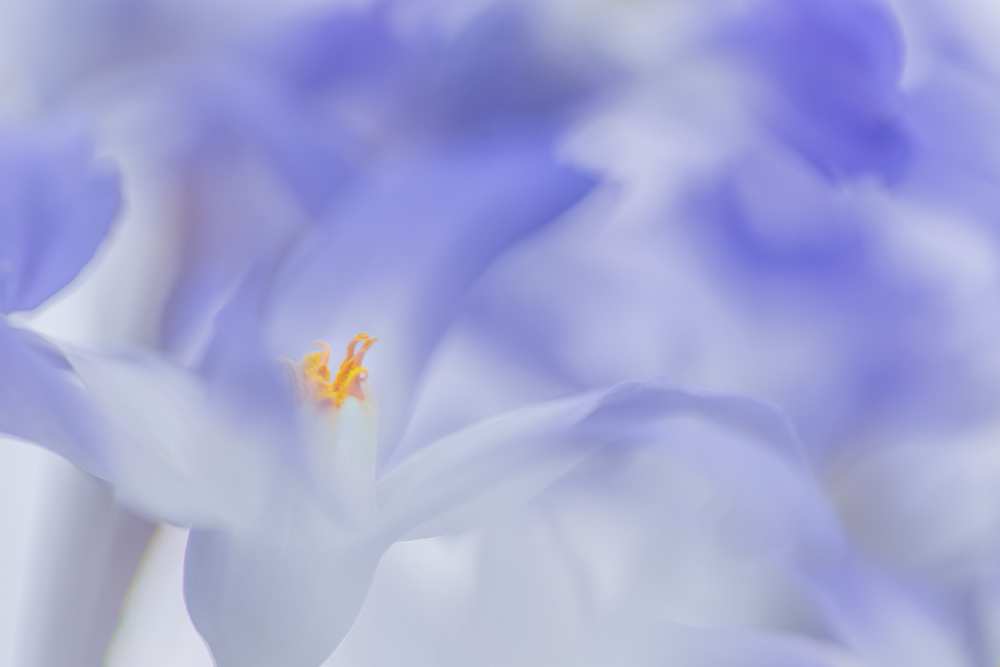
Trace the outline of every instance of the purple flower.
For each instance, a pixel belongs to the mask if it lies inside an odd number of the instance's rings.
[[[175,9],[159,1],[99,3],[102,11],[75,10],[115,37],[138,16],[137,40],[94,39],[84,30],[72,46],[82,57],[39,85],[41,105],[92,102],[127,117],[136,159],[151,167],[149,189],[171,205],[156,216],[177,266],[157,315],[157,353],[61,348],[12,323],[69,283],[93,255],[118,207],[114,184],[73,137],[45,133],[0,142],[0,205],[11,209],[0,229],[0,370],[13,380],[0,389],[0,431],[37,442],[109,483],[122,503],[146,517],[189,527],[184,593],[190,615],[219,665],[317,665],[337,648],[334,664],[471,664],[487,655],[510,664],[855,665],[969,665],[993,662],[1000,536],[993,507],[996,383],[997,266],[995,129],[993,67],[917,11],[878,0],[754,0],[671,14],[695,28],[648,53],[622,41],[654,29],[612,34],[594,50],[622,55],[636,69],[624,78],[581,42],[569,54],[538,28],[560,13],[546,3],[502,2],[447,18],[394,1],[277,17],[254,3],[240,26],[186,35],[204,14],[197,2]],[[419,569],[425,556],[454,555],[455,578]],[[734,395],[760,396],[787,411],[800,437],[773,410]],[[106,67],[103,54],[135,54],[126,65]]]
[[[654,387],[620,388],[515,412],[438,440],[419,456],[409,457],[388,473],[376,475],[376,458],[391,453],[412,411],[425,364],[460,307],[466,287],[508,247],[579,200],[592,181],[554,162],[546,149],[531,141],[435,154],[432,158],[400,161],[372,176],[340,210],[343,222],[318,228],[285,254],[277,268],[263,262],[219,316],[199,374],[144,356],[116,359],[74,350],[70,360],[102,422],[101,454],[108,463],[103,475],[127,504],[150,516],[196,527],[189,548],[186,592],[191,615],[221,664],[317,664],[332,651],[353,620],[381,554],[394,541],[439,517],[455,520],[513,502],[588,452],[576,441],[586,433],[597,442],[631,436],[616,423],[648,400],[666,412],[689,409],[684,401]],[[357,330],[369,330],[381,338],[369,370],[376,382],[377,417],[364,389],[346,383],[350,399],[329,412],[296,405],[274,364],[282,356],[304,354],[311,340],[348,341]],[[634,417],[636,429],[649,419],[641,413]]]
[[[493,520],[531,500],[586,462],[597,477],[616,457],[642,445],[667,448],[696,465],[742,472],[739,456],[753,457],[750,443],[759,441],[781,484],[801,462],[786,425],[767,410],[745,400],[701,397],[651,384],[632,383],[548,401],[521,401],[519,407],[468,420],[436,437],[410,436],[407,448],[398,446],[418,412],[431,415],[469,400],[451,368],[430,405],[418,405],[435,349],[460,316],[469,285],[518,240],[580,198],[589,185],[529,142],[400,161],[369,179],[359,198],[342,202],[343,223],[317,228],[273,264],[260,264],[219,316],[199,372],[192,372],[147,355],[113,358],[78,351],[70,359],[101,415],[109,479],[122,500],[148,515],[193,526],[187,549],[185,591],[189,613],[220,665],[316,665],[334,650],[356,617],[382,555],[394,542],[448,533]],[[322,350],[310,353],[310,340],[348,341],[359,329],[379,338],[369,351],[366,335],[356,338],[340,366]],[[302,389],[296,401],[274,360],[307,354],[295,372]],[[763,519],[762,529],[777,537],[783,524]],[[737,481],[749,494],[759,476]],[[683,430],[690,423],[705,425],[708,432]],[[663,425],[677,423],[681,431],[672,437]],[[715,441],[712,429],[736,435]],[[815,527],[820,543],[826,527]]]

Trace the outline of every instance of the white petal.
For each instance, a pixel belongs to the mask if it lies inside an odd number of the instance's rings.
[[[704,398],[654,385],[624,384],[607,390],[520,409],[480,423],[446,437],[416,453],[379,481],[379,502],[387,532],[411,538],[433,535],[474,525],[534,497],[602,446],[656,440],[656,431],[665,419],[684,417],[710,420],[745,432],[748,437],[777,448],[787,447],[789,456],[795,455],[795,444],[781,420],[754,402],[728,398]]]
[[[377,454],[377,418],[372,405],[349,398],[337,411],[319,411],[308,409],[303,411],[307,468],[306,475],[314,484],[319,497],[333,512],[336,517],[351,526],[364,526],[370,522],[375,510],[375,470]]]
[[[276,464],[268,447],[252,429],[252,415],[243,426],[210,398],[206,387],[196,375],[149,356],[124,359],[74,352],[68,356],[103,416],[107,429],[105,438],[111,470],[109,478],[121,500],[141,513],[183,525],[218,525],[242,515],[256,513],[266,491],[285,468]]]
[[[271,513],[258,524],[229,531],[192,531],[188,547],[185,572],[185,596],[192,619],[211,650],[218,667],[316,667],[333,652],[353,623],[363,603],[374,571],[386,546],[369,539],[347,537],[318,506],[291,501],[288,497],[276,501]]]
[[[0,433],[15,436],[46,448],[93,475],[107,477],[107,463],[91,405],[59,351],[44,339],[25,330],[9,326],[0,318],[0,385]]]

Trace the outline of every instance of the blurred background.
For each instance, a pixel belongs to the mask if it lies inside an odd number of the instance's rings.
[[[422,385],[419,405],[445,405],[416,418],[411,437],[432,436],[500,409],[628,379],[658,378],[687,390],[750,396],[780,408],[797,430],[811,470],[856,549],[900,585],[976,615],[974,636],[917,664],[989,664],[1000,651],[995,556],[1000,543],[1000,404],[1000,99],[999,5],[987,0],[717,0],[509,0],[407,2],[219,0],[6,0],[0,29],[0,120],[11,125],[60,122],[93,131],[97,152],[121,172],[125,205],[110,239],[68,290],[18,322],[72,345],[152,348],[185,363],[196,359],[218,308],[255,263],[332,216],[363,179],[389,173],[412,157],[544,135],[562,160],[593,177],[596,186],[578,205],[515,244],[471,284],[459,318],[445,336]],[[180,588],[185,531],[131,515],[100,484],[44,450],[9,441],[0,450],[0,665],[201,666],[211,662],[185,611]],[[545,523],[536,516],[513,528],[398,545],[386,559],[361,620],[330,665],[450,664],[431,645],[453,637],[442,627],[420,627],[421,645],[399,639],[418,616],[445,618],[469,589],[491,594],[484,581],[516,581],[484,615],[496,628],[517,624],[513,611],[538,598],[509,544],[530,545]],[[783,597],[781,619],[755,603],[733,613],[729,594],[710,581],[725,565],[706,567],[670,614],[686,624],[769,628],[829,639]],[[611,528],[642,512],[608,496],[609,528],[589,521],[589,541],[562,547],[592,558],[595,573],[659,567],[601,549],[629,541]],[[528,651],[498,659],[497,665],[572,664],[558,648],[575,630],[547,628]],[[475,662],[474,650],[456,641],[448,660]],[[491,646],[486,630],[467,630],[469,646]],[[608,601],[643,596],[608,583]],[[400,654],[370,650],[381,631]],[[710,502],[689,500],[692,512],[719,517]],[[675,591],[684,577],[679,569],[658,584]],[[699,543],[678,527],[667,544]],[[590,500],[558,498],[568,514]],[[693,547],[684,557],[709,564],[713,558]]]

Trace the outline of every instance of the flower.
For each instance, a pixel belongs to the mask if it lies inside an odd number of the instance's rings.
[[[458,434],[375,484],[376,453],[389,451],[408,419],[425,363],[458,307],[465,288],[503,250],[571,205],[590,189],[591,179],[553,161],[545,147],[529,142],[486,150],[460,150],[384,170],[342,208],[347,224],[319,229],[286,254],[277,269],[265,264],[255,271],[219,317],[200,372],[195,373],[146,355],[117,359],[79,350],[68,351],[71,367],[86,389],[84,404],[99,423],[101,469],[85,468],[110,481],[121,499],[144,514],[194,527],[189,548],[187,597],[193,618],[221,664],[274,664],[317,664],[334,648],[356,613],[378,558],[391,541],[446,510],[458,508],[492,484],[489,472],[517,477],[532,473],[535,444],[549,474],[557,474],[563,450],[570,458],[584,452],[563,442],[564,430],[606,427],[588,413],[606,414],[630,392],[618,390],[514,414]],[[384,337],[379,352],[396,367],[379,364],[371,371],[395,386],[379,395],[378,438],[354,349],[339,382],[320,357],[310,357],[309,391],[325,391],[314,381],[330,374],[334,418],[297,405],[273,363],[283,355],[306,347],[301,336],[336,340],[346,321]],[[276,609],[263,601],[274,594],[283,597],[284,618],[264,618]],[[31,407],[40,414],[59,405],[33,395]],[[234,587],[250,568],[260,588]],[[53,449],[76,463],[86,464],[77,451]],[[294,537],[272,531],[294,527]]]
[[[148,354],[114,358],[76,350],[69,358],[102,419],[109,480],[122,500],[145,514],[192,527],[187,550],[185,591],[189,612],[219,665],[317,665],[334,650],[357,616],[381,556],[394,542],[445,533],[488,522],[529,501],[604,447],[626,451],[632,442],[681,447],[661,435],[664,422],[705,422],[794,450],[783,423],[750,401],[696,396],[652,384],[630,383],[537,402],[523,400],[515,408],[464,421],[437,437],[422,437],[411,427],[469,399],[455,379],[464,370],[454,367],[444,377],[430,371],[440,341],[460,317],[467,290],[486,269],[537,226],[579,200],[591,183],[529,142],[482,151],[459,151],[398,164],[372,178],[362,197],[342,203],[343,224],[316,229],[274,262],[259,265],[219,316],[199,369],[190,371]],[[712,442],[698,436],[687,441],[689,455],[726,461],[725,450],[711,453]],[[291,384],[276,359],[302,355]],[[316,339],[346,344],[342,362],[324,347],[314,348]],[[438,384],[432,402],[421,404],[428,379]]]
[[[702,398],[652,385],[633,384],[526,407],[479,422],[426,445],[383,474],[376,474],[377,416],[360,373],[353,376],[348,394],[340,406],[321,395],[307,394],[306,403],[284,414],[268,391],[257,405],[221,398],[209,380],[153,359],[114,361],[76,353],[72,361],[92,396],[100,403],[114,432],[107,443],[115,467],[110,478],[125,500],[153,514],[193,525],[187,548],[185,591],[189,612],[219,665],[317,665],[334,650],[358,614],[379,559],[393,542],[461,529],[526,502],[604,446],[619,447],[655,439],[662,420],[682,418],[740,425],[754,415],[755,406],[740,401]],[[310,355],[301,370],[303,379],[333,376],[329,368]],[[349,350],[341,367],[349,378],[357,368],[359,337]]]
[[[115,1],[55,11],[76,29],[58,57],[26,58],[24,71],[51,74],[28,87],[28,108],[83,105],[136,133],[119,143],[146,167],[169,257],[165,302],[148,307],[161,333],[152,350],[116,354],[49,343],[18,323],[71,281],[96,251],[118,204],[110,180],[64,137],[34,133],[11,140],[9,174],[0,158],[0,213],[8,182],[13,211],[0,228],[0,368],[11,380],[0,392],[0,430],[40,443],[107,482],[121,501],[145,516],[190,527],[184,588],[191,617],[220,665],[316,665],[332,653],[333,664],[470,664],[490,656],[512,664],[965,665],[995,662],[998,518],[992,507],[997,372],[997,286],[995,125],[995,61],[966,44],[938,10],[872,0],[744,0],[645,12],[638,3],[487,2],[460,9],[386,1],[310,11],[251,2],[238,21],[198,25],[229,0],[188,3]],[[671,384],[767,398],[789,412],[802,440],[772,410],[748,400],[671,389],[648,376],[669,377]],[[546,35],[569,11],[583,40]],[[445,552],[448,575],[420,568]]]

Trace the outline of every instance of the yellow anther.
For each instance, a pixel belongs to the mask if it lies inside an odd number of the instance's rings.
[[[351,396],[364,401],[362,382],[367,378],[367,369],[362,365],[365,355],[377,340],[365,333],[358,333],[348,344],[345,356],[332,379],[329,364],[331,349],[325,342],[316,342],[320,350],[306,355],[301,362],[301,375],[306,395],[322,406],[339,408]]]

